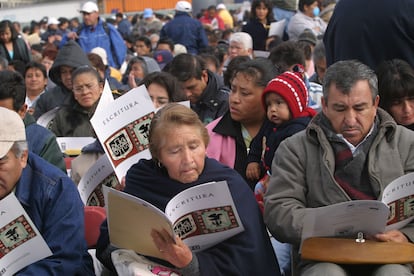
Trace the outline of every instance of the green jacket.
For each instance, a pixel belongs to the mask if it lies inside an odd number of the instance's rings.
[[[96,106],[99,101],[96,102],[94,107],[89,111],[80,106],[72,96],[66,103],[65,105],[61,107],[52,121],[50,126],[50,130],[58,137],[97,137],[90,122],[90,120],[94,113]]]

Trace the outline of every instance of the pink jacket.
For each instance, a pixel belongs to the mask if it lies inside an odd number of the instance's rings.
[[[230,136],[224,136],[213,131],[215,127],[222,118],[221,116],[210,123],[206,126],[210,139],[209,145],[207,147],[207,156],[215,159],[231,168],[234,168],[235,161],[236,155],[236,146],[235,139]]]

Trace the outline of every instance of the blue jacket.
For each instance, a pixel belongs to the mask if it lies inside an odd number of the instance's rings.
[[[84,234],[84,208],[78,192],[74,183],[61,171],[33,153],[29,152],[27,165],[23,170],[21,177],[16,185],[15,194],[18,199],[42,235],[51,250],[53,255],[28,266],[16,274],[20,275],[94,275],[92,261],[88,252]]]
[[[188,14],[184,12],[177,12],[173,20],[164,25],[160,32],[160,38],[168,38],[174,41],[175,44],[182,44],[187,48],[187,52],[193,54],[198,54],[200,50],[208,46],[208,41],[207,36],[204,29],[202,25],[198,20],[194,19]]]
[[[86,53],[90,53],[92,49],[97,47],[101,47],[106,50],[108,61],[108,65],[115,68],[119,69],[124,61],[126,56],[127,50],[125,43],[121,35],[118,31],[112,24],[107,23],[105,28],[103,22],[100,18],[98,24],[92,28],[91,26],[87,26],[83,24],[79,32],[77,41],[80,46],[84,51]],[[68,40],[68,36],[63,36],[60,46],[64,45]]]
[[[253,139],[250,145],[250,148],[247,160],[248,163],[255,162],[260,164],[262,173],[261,178],[266,171],[270,171],[272,162],[275,152],[279,146],[282,141],[300,131],[304,130],[307,126],[312,118],[313,117],[307,116],[309,117],[301,117],[290,120],[278,126],[268,120],[264,122],[259,132]]]

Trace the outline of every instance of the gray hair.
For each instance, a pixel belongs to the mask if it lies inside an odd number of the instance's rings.
[[[252,49],[253,47],[253,41],[251,36],[250,35],[250,34],[243,32],[236,32],[230,35],[229,42],[230,43],[233,41],[239,43],[241,43],[246,50],[248,49]]]
[[[27,141],[15,141],[12,147],[11,148],[12,152],[14,153],[17,158],[20,158],[26,150],[27,152],[28,150],[28,145]]]
[[[377,77],[375,73],[371,68],[364,64],[356,60],[346,60],[344,61],[339,61],[329,66],[327,70],[324,78],[323,87],[323,96],[326,104],[328,101],[329,89],[332,84],[335,84],[336,88],[346,95],[350,92],[352,88],[358,81],[363,80],[367,80],[371,91],[373,103],[378,93],[378,82]]]
[[[316,45],[315,46],[313,53],[313,59],[315,62],[326,58],[325,49],[325,47],[323,41],[318,41]]]

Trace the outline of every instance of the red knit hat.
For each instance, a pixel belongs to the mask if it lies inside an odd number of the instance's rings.
[[[292,115],[292,118],[296,118],[300,117],[311,116],[313,117],[317,112],[308,106],[308,92],[300,72],[293,72],[287,71],[278,76],[270,81],[267,85],[262,95],[262,103],[266,111],[266,107],[265,98],[267,93],[276,93],[280,95],[286,102]]]

